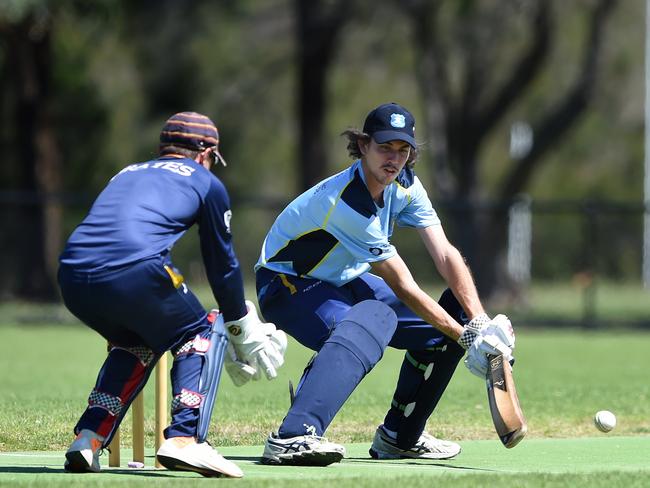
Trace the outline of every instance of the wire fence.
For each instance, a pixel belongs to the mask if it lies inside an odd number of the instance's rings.
[[[643,224],[647,211],[642,204],[598,200],[584,201],[536,201],[526,196],[511,202],[471,204],[440,201],[433,203],[452,242],[465,251],[453,238],[471,215],[490,216],[501,211],[508,220],[501,237],[505,243],[503,255],[492,257],[509,279],[503,293],[497,293],[488,307],[496,313],[505,312],[524,325],[577,326],[591,328],[623,326],[650,327],[650,291],[643,287]],[[92,205],[92,196],[78,194],[41,197],[26,193],[0,192],[0,215],[5,231],[0,238],[0,262],[5,273],[3,299],[12,299],[12,274],[22,273],[21,262],[27,260],[32,267],[42,266],[41,274],[46,275],[67,237]],[[252,269],[267,231],[288,200],[232,196],[234,212],[232,222],[235,246],[247,281],[253,282]],[[393,241],[418,281],[434,294],[440,292],[444,286],[416,232],[396,229]],[[172,252],[175,262],[184,272],[193,286],[206,284],[196,231],[189,231]],[[26,232],[35,238],[57,241],[35,248],[27,247],[17,236]],[[48,204],[59,208],[61,216],[57,232],[46,221]],[[52,253],[49,259],[23,255],[34,249]],[[39,234],[37,228],[50,230]]]
[[[644,228],[643,223],[646,210],[643,205],[608,201],[552,201],[536,202],[524,197],[510,207],[508,270],[513,279],[529,289],[532,296],[537,299],[537,309],[522,307],[513,313],[532,324],[579,325],[588,328],[620,326],[650,327],[650,290],[644,288],[643,279]],[[546,297],[536,284],[547,283]],[[548,310],[539,310],[543,304]],[[555,293],[548,292],[555,287]]]

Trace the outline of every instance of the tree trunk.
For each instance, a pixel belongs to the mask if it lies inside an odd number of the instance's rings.
[[[344,1],[338,1],[328,8],[322,0],[295,0],[298,78],[297,82],[298,86],[297,112],[299,124],[298,161],[300,191],[309,188],[328,175],[327,162],[327,153],[324,140],[324,125],[327,103],[327,77],[336,48],[338,37],[349,9]]]
[[[503,120],[508,111],[525,97],[530,86],[545,65],[554,31],[552,3],[541,0],[531,4],[525,18],[530,39],[508,67],[500,67],[500,73],[509,73],[503,80],[493,74],[494,66],[484,64],[490,53],[488,48],[494,44],[475,34],[482,23],[510,12],[503,4],[495,3],[495,9],[485,19],[479,16],[478,4],[467,3],[455,21],[466,26],[461,35],[446,41],[462,51],[460,59],[462,77],[457,95],[452,97],[451,80],[437,18],[442,3],[431,0],[405,0],[404,4],[413,26],[418,79],[424,103],[428,138],[435,144],[433,186],[449,204],[453,227],[449,229],[451,239],[466,257],[475,277],[479,291],[487,300],[511,284],[506,273],[504,257],[507,243],[508,211],[507,204],[526,188],[535,172],[540,168],[547,150],[557,145],[570,129],[574,127],[591,100],[597,78],[597,65],[602,43],[604,24],[616,0],[599,0],[591,11],[585,9],[589,25],[585,39],[585,48],[582,59],[578,61],[580,68],[573,86],[558,97],[560,101],[540,113],[534,126],[535,142],[529,153],[514,162],[502,183],[491,208],[477,207],[487,194],[478,177],[483,146],[489,135]]]
[[[10,91],[9,99],[13,105],[13,139],[8,143],[14,156],[11,161],[17,166],[11,188],[20,197],[14,202],[16,210],[12,213],[13,229],[10,223],[9,256],[8,268],[13,270],[13,280],[8,285],[10,294],[23,298],[43,300],[54,300],[58,298],[56,282],[57,259],[61,248],[62,210],[58,197],[61,187],[61,160],[49,109],[51,77],[51,27],[49,14],[39,16],[29,15],[19,22],[2,28],[7,35],[6,66],[11,67],[7,86]]]

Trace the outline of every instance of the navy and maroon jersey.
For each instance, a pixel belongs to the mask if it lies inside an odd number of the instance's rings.
[[[71,235],[60,258],[61,263],[82,271],[98,271],[119,267],[168,253],[176,242],[194,223],[198,224],[201,250],[209,283],[225,317],[233,321],[246,314],[240,266],[233,249],[230,227],[231,211],[228,193],[221,181],[214,175],[192,159],[173,157],[162,157],[151,161],[129,165],[114,176],[96,200],[86,217]]]

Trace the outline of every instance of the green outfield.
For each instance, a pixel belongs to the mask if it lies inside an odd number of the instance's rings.
[[[484,384],[461,366],[427,428],[431,433],[461,442],[464,450],[457,459],[442,462],[370,461],[367,450],[374,431],[389,404],[402,355],[390,349],[338,415],[327,434],[330,439],[345,445],[349,453],[344,463],[326,468],[267,467],[257,463],[265,436],[278,425],[288,406],[287,380],[297,381],[310,352],[291,341],[286,364],[277,380],[256,383],[237,388],[224,376],[210,434],[211,443],[242,466],[247,477],[242,480],[206,480],[197,475],[153,470],[110,469],[99,475],[69,475],[62,472],[63,452],[72,439],[71,430],[84,405],[105,352],[104,342],[92,332],[78,325],[59,309],[28,307],[24,310],[5,314],[0,324],[0,343],[4,345],[0,365],[0,486],[98,486],[125,483],[129,486],[234,482],[240,485],[279,486],[298,480],[302,486],[387,486],[405,482],[410,486],[428,486],[447,481],[456,486],[492,486],[500,480],[514,486],[647,486],[650,475],[650,383],[648,379],[650,333],[634,331],[602,331],[586,334],[579,330],[518,330],[515,375],[522,404],[529,421],[529,437],[511,451],[499,445],[491,425]],[[590,420],[597,410],[610,409],[618,416],[618,427],[610,434],[600,434]],[[145,390],[147,445],[151,457],[153,444],[153,385]],[[124,447],[130,441],[129,419],[122,434]],[[59,324],[45,328],[34,322]],[[123,453],[124,467],[129,454]]]

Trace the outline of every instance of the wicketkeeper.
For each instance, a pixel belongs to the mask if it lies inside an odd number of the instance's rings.
[[[444,459],[457,455],[461,448],[457,443],[437,439],[423,430],[446,388],[460,359],[469,350],[466,361],[471,371],[485,378],[488,353],[511,355],[514,338],[509,320],[491,321],[483,309],[469,271],[458,250],[447,240],[439,219],[413,167],[418,152],[413,115],[399,105],[390,102],[369,112],[362,131],[355,129],[345,131],[353,164],[300,195],[280,214],[267,235],[256,268],[258,298],[262,315],[316,353],[304,372],[292,404],[277,433],[272,433],[266,442],[262,461],[271,464],[302,464],[325,465],[342,460],[345,448],[322,437],[331,421],[360,381],[380,360],[387,346],[406,350],[394,396],[383,423],[377,428],[370,451],[372,458],[387,459],[402,457]],[[421,290],[390,240],[395,225],[416,228],[437,269],[449,286],[437,303]]]
[[[215,162],[225,163],[218,149],[219,138],[217,128],[207,116],[193,112],[181,112],[168,119],[160,135],[159,158],[129,165],[113,177],[94,203],[89,213],[72,234],[60,258],[59,281],[64,301],[71,312],[112,344],[89,398],[87,407],[74,429],[76,438],[66,453],[65,469],[73,472],[100,471],[99,451],[108,446],[130,404],[144,386],[158,359],[168,350],[173,353],[171,423],[164,432],[166,440],[157,453],[158,460],[169,469],[196,471],[205,476],[243,476],[239,467],[222,457],[206,440],[224,358],[228,357],[227,368],[237,385],[263,374],[271,380],[284,360],[287,337],[270,323],[262,323],[252,302],[245,301],[240,266],[232,246],[230,201],[225,186],[210,170]],[[186,283],[181,273],[172,263],[170,252],[173,245],[194,224],[198,225],[201,251],[209,283],[221,313],[208,315]]]

